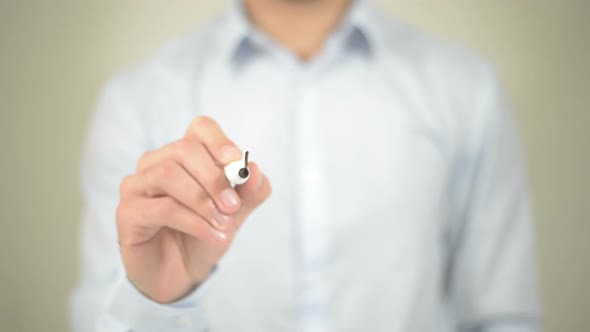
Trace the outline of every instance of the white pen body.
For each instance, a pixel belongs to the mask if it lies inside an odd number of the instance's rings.
[[[239,160],[231,163],[224,167],[224,172],[227,179],[232,187],[232,188],[238,185],[244,184],[249,178],[249,171],[245,164],[243,160]],[[243,169],[248,170],[245,176]]]

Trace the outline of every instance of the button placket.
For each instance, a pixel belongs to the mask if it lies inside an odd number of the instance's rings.
[[[325,326],[327,298],[327,291],[322,271],[325,264],[328,242],[324,206],[325,199],[322,181],[323,149],[321,134],[323,129],[320,111],[318,107],[317,90],[314,84],[317,78],[313,76],[317,67],[307,67],[298,73],[298,100],[295,117],[296,136],[297,140],[296,148],[298,159],[298,173],[299,177],[297,195],[300,236],[299,240],[300,244],[300,302],[302,317],[302,331],[310,331]]]

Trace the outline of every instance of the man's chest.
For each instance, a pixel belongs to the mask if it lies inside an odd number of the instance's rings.
[[[168,112],[161,116],[162,129],[160,146],[181,136],[192,118],[199,115],[208,115],[215,119],[230,138],[243,149],[251,151],[252,160],[257,161],[273,185],[273,202],[287,214],[297,213],[298,218],[320,219],[330,227],[332,239],[347,238],[351,233],[369,236],[368,229],[378,230],[408,239],[407,235],[417,236],[423,239],[438,240],[444,215],[444,201],[450,162],[445,150],[445,132],[428,114],[434,112],[424,100],[428,97],[408,89],[398,89],[382,74],[360,67],[322,74],[297,71],[289,72],[273,71],[267,68],[233,77],[222,75],[207,75],[192,89],[185,89],[194,95],[187,99],[184,112]]]

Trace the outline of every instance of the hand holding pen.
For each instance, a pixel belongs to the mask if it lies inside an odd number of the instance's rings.
[[[228,248],[236,232],[251,212],[271,195],[271,185],[256,164],[248,160],[250,153],[243,154],[223,132],[215,121],[208,117],[199,117],[194,120],[183,138],[154,151],[147,152],[139,161],[136,173],[125,178],[120,185],[120,201],[116,218],[123,264],[129,279],[137,289],[156,302],[169,303],[184,296],[204,280]]]

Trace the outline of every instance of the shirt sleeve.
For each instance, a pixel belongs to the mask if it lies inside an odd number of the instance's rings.
[[[169,305],[161,305],[152,301],[140,293],[127,279],[120,256],[115,219],[116,210],[119,199],[119,185],[123,177],[134,172],[137,162],[141,155],[150,148],[147,121],[149,115],[144,112],[150,108],[140,104],[148,97],[138,92],[140,83],[135,84],[132,78],[120,77],[107,85],[99,100],[96,111],[92,118],[82,166],[82,186],[84,205],[81,229],[81,276],[79,284],[72,295],[70,303],[71,323],[73,331],[200,331],[204,329],[203,309],[201,304],[206,282],[191,294],[177,303]]]
[[[206,287],[206,282],[186,297],[172,304],[162,305],[148,299],[134,287],[124,274],[122,274],[115,286],[112,298],[108,302],[108,311],[98,318],[96,325],[96,332],[133,331],[205,331],[207,327],[202,318],[204,312],[199,300]]]
[[[476,106],[470,110],[471,123],[464,131],[463,150],[455,165],[451,198],[451,224],[449,236],[450,255],[446,285],[457,325],[460,331],[475,331],[490,332],[511,331],[526,332],[539,331],[540,312],[537,293],[534,245],[524,161],[515,128],[504,96],[491,69],[487,67],[477,81],[472,83],[476,90],[473,94]]]

